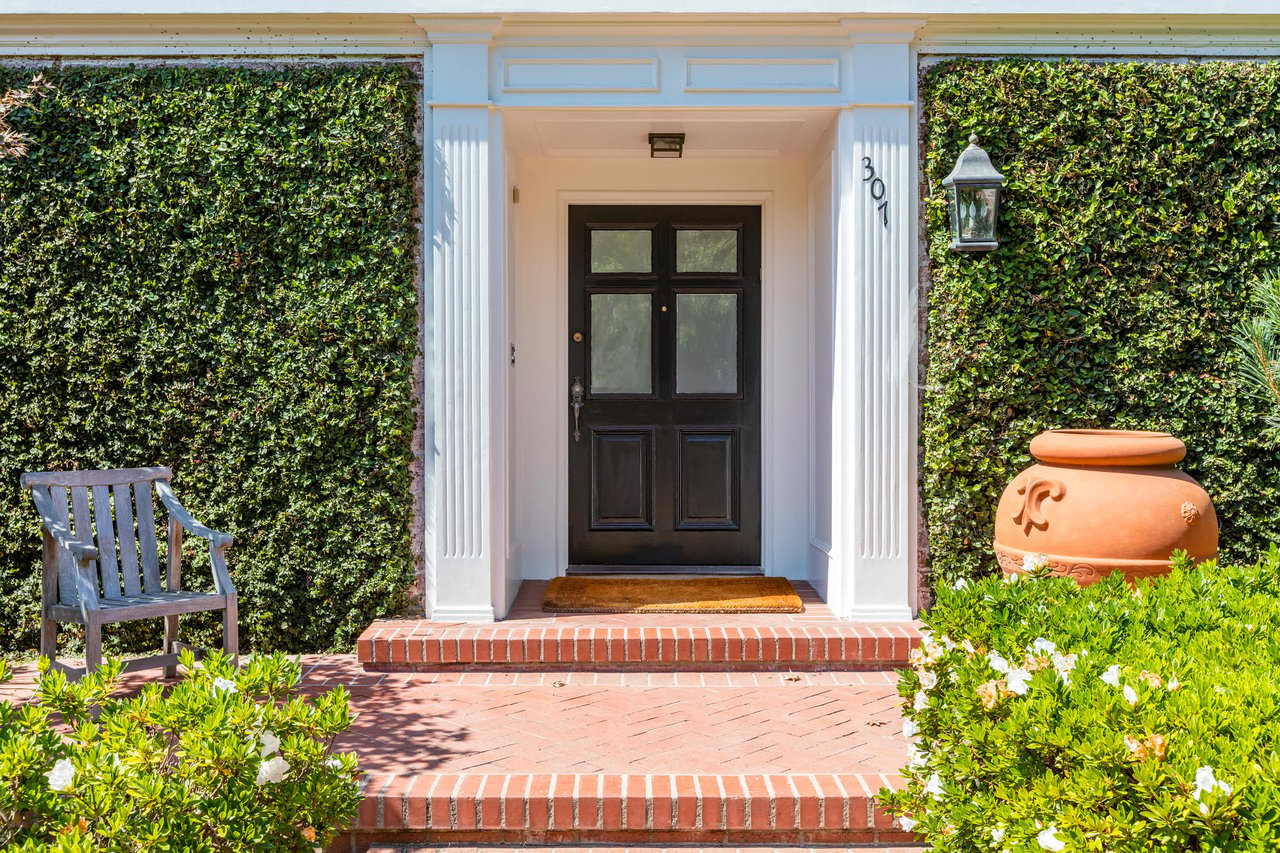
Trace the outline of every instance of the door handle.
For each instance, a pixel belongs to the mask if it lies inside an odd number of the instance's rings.
[[[580,442],[581,435],[579,425],[580,411],[584,403],[584,396],[585,390],[582,384],[581,377],[575,377],[570,389],[570,402],[574,412],[574,429],[573,436],[576,442]]]

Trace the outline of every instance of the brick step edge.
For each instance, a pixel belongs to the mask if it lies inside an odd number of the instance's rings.
[[[613,669],[714,668],[872,669],[906,667],[909,652],[922,641],[918,623],[851,624],[808,626],[625,628],[511,628],[492,626],[443,626],[426,621],[416,622],[384,621],[371,624],[358,639],[358,659],[368,671],[436,670],[469,667],[534,669],[540,666]]]
[[[912,840],[874,800],[881,787],[900,787],[901,777],[878,774],[747,774],[743,775],[613,774],[422,774],[367,774],[362,781],[362,801],[353,830],[356,834],[375,835],[415,833],[417,841],[606,841],[730,841],[740,838],[775,841],[803,840],[827,843],[873,843]]]
[[[488,845],[467,847],[410,844],[382,845],[369,847],[367,853],[499,853],[514,848]],[[814,849],[840,850],[839,845],[823,845],[817,848],[811,847],[802,848],[771,846],[735,846],[736,853],[797,853],[801,850]],[[597,847],[588,842],[580,845],[555,845],[537,847],[544,853],[586,853]],[[925,853],[929,848],[916,845],[909,846],[895,845],[891,847],[879,847],[879,853]],[[653,853],[653,847],[642,846],[638,847],[609,847],[609,853]],[[716,850],[725,853],[724,846],[711,847],[685,846],[683,853],[693,853],[704,850]]]

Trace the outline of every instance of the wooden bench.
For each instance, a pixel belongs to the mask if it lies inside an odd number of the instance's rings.
[[[102,625],[158,617],[164,617],[164,653],[127,662],[125,671],[164,666],[168,677],[175,676],[179,650],[178,631],[180,614],[217,610],[223,611],[223,637],[226,654],[237,657],[237,594],[226,567],[225,551],[234,542],[230,535],[214,531],[197,522],[180,504],[170,486],[171,470],[163,467],[112,470],[24,473],[20,482],[30,492],[44,527],[40,653],[58,668],[78,679],[80,673],[56,661],[57,630],[60,622],[84,625],[86,640],[85,673],[93,671],[102,661]],[[183,530],[209,543],[215,592],[184,591],[180,586]],[[161,580],[153,487],[155,495],[168,513],[168,552],[166,577]]]

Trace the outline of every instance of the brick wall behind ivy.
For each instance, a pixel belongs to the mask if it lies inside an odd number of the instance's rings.
[[[416,72],[402,65],[280,69],[72,68],[45,72],[58,89],[37,108],[15,116],[33,140],[28,158],[0,163],[0,652],[29,650],[37,644],[39,523],[17,480],[24,470],[170,465],[176,490],[197,517],[237,538],[229,559],[240,593],[241,640],[254,650],[345,650],[373,617],[402,609],[416,574],[410,540],[416,411],[412,380],[418,352]],[[116,648],[158,642],[157,625],[115,629]],[[191,583],[208,585],[207,562],[189,541]],[[0,68],[0,88],[24,85],[31,71]],[[213,636],[213,620],[194,616],[192,637]]]
[[[1230,332],[1248,305],[1250,280],[1280,261],[1280,66],[1274,63],[1212,62],[1185,64],[950,60],[922,73],[921,92],[928,259],[927,367],[923,397],[923,494],[933,583],[995,570],[990,548],[996,500],[1015,473],[1029,463],[1028,441],[1050,427],[1110,427],[1167,430],[1184,439],[1189,450],[1184,469],[1204,483],[1216,505],[1222,527],[1222,554],[1233,560],[1250,561],[1280,534],[1280,453],[1264,436],[1260,407],[1237,388]],[[942,181],[973,131],[1008,180],[1001,220],[1002,246],[991,255],[950,252]]]

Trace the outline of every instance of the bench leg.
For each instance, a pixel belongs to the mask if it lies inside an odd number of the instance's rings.
[[[238,612],[236,596],[232,595],[228,599],[227,605],[224,611],[223,628],[224,653],[230,657],[234,666],[238,666]]]
[[[40,656],[56,662],[56,655],[58,624],[56,620],[46,617],[42,617],[41,621],[40,644]]]
[[[95,618],[90,617],[85,626],[86,647],[85,674],[91,674],[102,664],[102,624]]]
[[[176,653],[179,633],[179,615],[175,614],[164,617],[164,635],[163,654]],[[170,679],[177,678],[177,666],[165,666],[164,671],[165,678]]]

